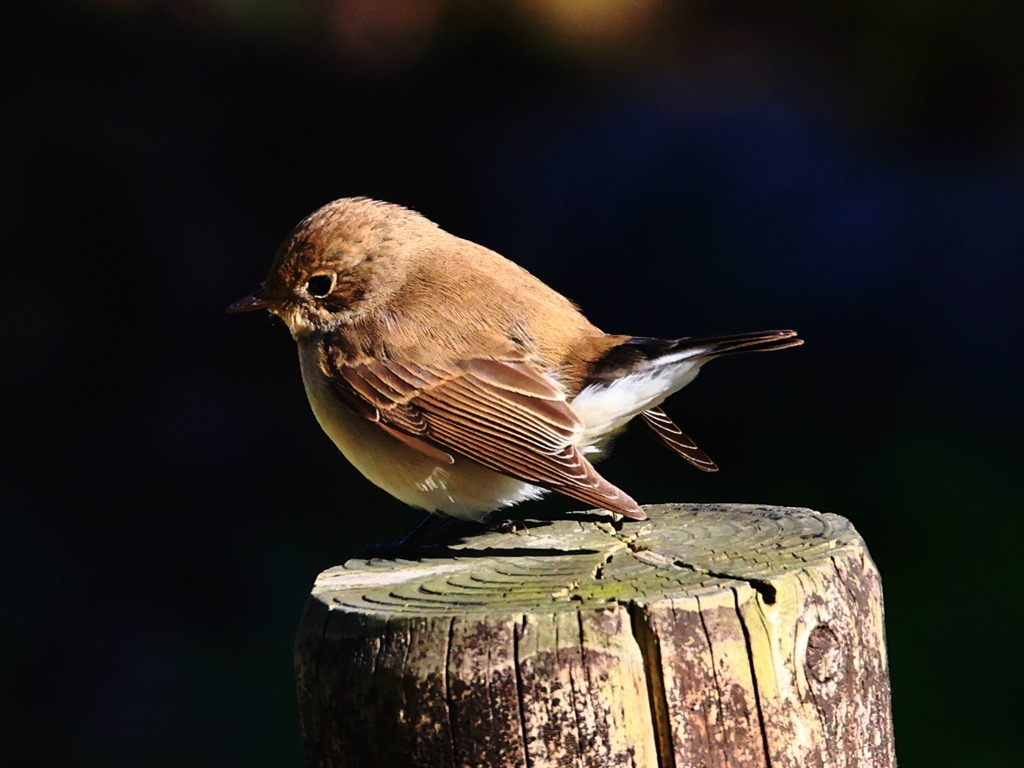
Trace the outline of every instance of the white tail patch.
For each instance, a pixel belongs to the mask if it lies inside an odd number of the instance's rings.
[[[606,441],[621,431],[630,420],[642,412],[660,404],[669,396],[684,387],[695,378],[704,359],[689,357],[681,361],[673,355],[642,372],[629,375],[614,381],[608,385],[592,385],[583,389],[570,404],[583,421],[585,426],[577,445],[585,454],[600,453]]]

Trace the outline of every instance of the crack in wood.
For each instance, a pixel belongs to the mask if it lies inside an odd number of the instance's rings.
[[[593,575],[593,580],[602,580],[605,567],[610,564],[614,556],[614,552],[609,552],[605,559],[595,567]],[[578,587],[578,582],[576,586]]]
[[[574,764],[581,765],[583,749],[583,732],[580,720],[579,707],[577,701],[577,693],[573,673],[573,666],[571,659],[567,664],[562,662],[567,671],[568,683],[569,702],[575,725],[576,738],[567,743],[573,748],[568,751],[575,751]],[[554,629],[554,641],[552,646],[556,657],[561,662],[566,650],[561,647],[559,631],[560,629],[559,618],[557,614],[550,614]]]
[[[452,661],[452,650],[454,646],[454,629],[457,617],[453,616],[449,623],[447,637],[447,646],[445,652],[445,661],[443,679],[447,727],[449,742],[454,750],[457,744],[454,720],[452,715],[455,708],[452,701],[452,695],[450,683],[450,673]],[[453,754],[453,758],[458,757]]]
[[[718,723],[725,721],[725,703],[713,641],[707,625],[704,613],[705,608],[702,604],[699,595],[696,599],[698,609],[697,614],[701,628],[706,640],[711,661],[710,667],[715,686],[718,703]],[[723,733],[722,742],[718,745],[722,750],[723,762],[727,765],[730,759],[730,750]],[[712,733],[709,727],[709,741]]]
[[[636,541],[636,537],[615,537],[623,542],[640,561],[651,566],[665,568],[677,567],[696,573],[726,580],[735,580],[742,581],[750,585],[761,597],[763,602],[768,605],[774,604],[777,597],[777,589],[767,580],[726,571],[717,571],[692,564],[680,559],[663,555]]]
[[[770,749],[766,723],[761,699],[761,695],[754,662],[755,654],[749,630],[740,607],[738,590],[731,588],[734,598],[735,609],[742,632],[746,648],[753,688],[754,699],[758,720],[758,725],[764,750],[765,768],[772,768],[773,761]]]
[[[777,590],[770,582],[766,580],[725,571],[716,571],[691,564],[675,558],[673,565],[697,573],[727,580],[741,581],[748,584],[760,595],[763,602],[767,605],[771,605],[776,602]]]
[[[654,724],[656,749],[658,768],[675,768],[675,760],[660,648],[653,630],[646,619],[643,606],[635,602],[631,602],[626,606],[632,633],[641,653],[645,675],[644,675]]]
[[[834,569],[839,580],[852,598],[856,600],[858,596],[848,584],[834,556],[830,556],[829,559]]]
[[[584,638],[584,632],[583,611],[576,612],[581,666],[586,687],[586,695],[583,702],[588,702],[594,697],[595,689],[590,673],[590,664],[588,663],[586,646]],[[595,746],[592,735],[587,737],[585,744],[581,734],[581,756],[586,753],[593,754]],[[592,704],[587,707],[591,712],[595,711]]]
[[[525,630],[527,617],[522,615],[519,626],[513,626],[512,638],[513,642],[513,656],[515,676],[515,684],[518,702],[518,709],[525,768],[532,768],[533,764],[530,755],[529,743],[527,734],[526,715],[526,708],[524,692],[524,685],[522,675],[522,660],[520,656],[520,633]]]

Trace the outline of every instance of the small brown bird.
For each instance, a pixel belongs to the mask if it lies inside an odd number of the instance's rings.
[[[606,334],[590,323],[570,301],[498,253],[450,234],[419,214],[399,206],[364,198],[346,198],[329,203],[300,222],[280,249],[263,287],[227,308],[232,312],[266,309],[282,318],[297,342],[304,385],[316,419],[345,456],[368,480],[411,506],[447,517],[480,520],[491,512],[552,490],[639,521],[646,517],[637,502],[599,475],[590,462],[604,453],[612,439],[636,416],[671,449],[700,469],[713,472],[718,467],[659,408],[663,400],[689,383],[708,360],[732,352],[777,350],[802,344],[791,330],[669,340]]]

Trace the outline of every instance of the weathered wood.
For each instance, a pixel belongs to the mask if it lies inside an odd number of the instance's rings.
[[[880,580],[860,537],[844,518],[808,510],[744,505],[658,505],[646,507],[648,522],[619,524],[598,512],[579,513],[552,524],[540,523],[516,534],[488,534],[448,548],[425,549],[421,561],[352,561],[322,573],[313,587],[295,644],[302,732],[309,766],[448,766],[711,767],[724,766],[889,768],[894,760]]]

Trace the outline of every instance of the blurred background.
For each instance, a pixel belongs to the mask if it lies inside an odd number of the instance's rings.
[[[795,327],[808,344],[776,355],[742,356],[715,363],[667,409],[723,468],[713,476],[694,471],[641,433],[623,437],[602,472],[641,501],[737,501],[806,506],[848,516],[863,534],[884,578],[898,759],[902,768],[1021,765],[1015,702],[1022,682],[1019,632],[1008,623],[1021,607],[1019,559],[989,544],[1021,540],[1020,355],[1024,277],[1024,6],[1014,0],[853,2],[633,0],[39,0],[5,12],[0,195],[6,250],[3,503],[0,743],[10,766],[300,766],[290,644],[312,579],[368,541],[395,539],[420,518],[357,476],[317,427],[303,396],[293,343],[281,323],[222,310],[262,281],[279,241],[302,216],[338,196],[369,195],[413,207],[455,233],[497,249],[572,298],[605,330],[655,337]],[[560,497],[519,510],[526,516],[579,506]]]

